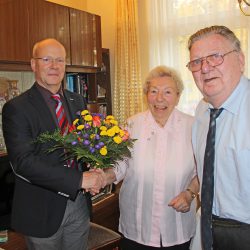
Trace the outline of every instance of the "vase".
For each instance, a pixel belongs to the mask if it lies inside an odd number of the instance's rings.
[[[18,80],[8,80],[9,85],[8,92],[8,100],[12,99],[20,94],[20,91],[18,87],[17,86]]]

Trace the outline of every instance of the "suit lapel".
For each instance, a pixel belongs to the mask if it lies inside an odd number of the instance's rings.
[[[28,91],[29,101],[30,101],[32,106],[37,110],[37,115],[38,113],[42,122],[43,120],[44,130],[53,131],[56,129],[57,129],[57,125],[54,120],[48,107],[48,106],[45,101],[41,94],[35,85],[35,83]]]
[[[72,121],[77,117],[77,112],[80,111],[81,111],[86,108],[83,97],[72,92],[65,90],[64,91],[64,95],[68,108],[70,116]]]

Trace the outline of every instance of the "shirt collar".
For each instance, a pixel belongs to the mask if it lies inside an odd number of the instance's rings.
[[[42,86],[36,82],[35,84],[38,89],[44,98],[49,101],[52,101],[51,95],[53,94],[47,89]],[[63,93],[62,88],[60,88],[57,94],[61,94],[59,95],[64,96]]]
[[[242,75],[239,83],[228,98],[227,99],[221,106],[220,108],[222,108],[233,114],[237,114],[239,110],[241,101],[241,98],[238,97],[243,95],[242,94],[246,91],[248,83],[248,81],[246,77]],[[204,112],[208,112],[210,110],[208,109],[214,108],[211,104],[207,102],[203,99],[202,101],[204,104]]]
[[[244,93],[247,89],[248,81],[246,77],[244,76],[242,76],[239,83],[236,87],[235,89],[225,102],[223,103],[222,107],[226,110],[234,114],[236,114],[239,112],[240,104],[242,100],[243,99],[238,97],[240,96],[242,97]]]

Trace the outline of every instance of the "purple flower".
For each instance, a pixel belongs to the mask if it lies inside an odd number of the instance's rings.
[[[85,129],[89,129],[90,127],[90,126],[87,122],[85,125]]]
[[[95,137],[96,140],[99,140],[100,139],[100,135],[98,134],[96,134]]]
[[[105,144],[102,142],[100,142],[98,143],[100,147],[103,147]]]
[[[88,140],[84,140],[83,143],[85,145],[89,145],[90,143],[90,141]]]
[[[102,147],[98,144],[96,144],[95,147],[95,149],[100,149]]]
[[[77,143],[77,141],[72,141],[71,143],[72,145],[76,145]]]
[[[83,138],[87,139],[88,137],[89,139],[89,136],[86,132],[83,136]]]
[[[91,147],[89,149],[91,153],[94,153],[95,152],[95,148]]]

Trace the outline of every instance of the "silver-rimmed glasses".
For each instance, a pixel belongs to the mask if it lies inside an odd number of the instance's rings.
[[[55,58],[48,56],[46,57],[37,57],[32,59],[40,60],[44,63],[42,64],[48,65],[52,63],[56,63],[60,65],[65,65],[65,59],[60,57],[56,58]]]
[[[205,59],[207,64],[208,63],[212,67],[220,65],[224,62],[224,57],[229,54],[233,52],[237,52],[237,50],[232,50],[228,52],[223,54],[219,53],[212,54],[205,57],[202,57],[189,62],[186,66],[192,72],[196,72],[200,70],[201,70],[202,64]]]

